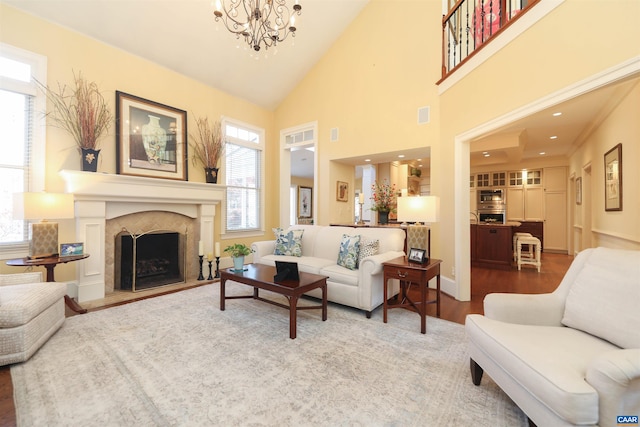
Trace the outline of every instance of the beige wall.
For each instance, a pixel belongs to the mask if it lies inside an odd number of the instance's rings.
[[[319,127],[319,224],[329,223],[336,204],[332,190],[336,174],[332,168],[332,160],[341,158],[427,146],[431,147],[431,193],[441,197],[441,221],[433,228],[434,256],[444,260],[442,270],[446,282],[453,284],[452,295],[467,300],[470,295],[470,278],[468,261],[469,235],[460,224],[468,223],[468,146],[466,152],[459,137],[496,119],[533,103],[638,55],[638,46],[619,41],[640,39],[640,30],[634,20],[640,11],[638,3],[629,0],[609,1],[591,1],[567,0],[439,96],[436,84],[440,77],[441,1],[402,1],[373,0],[330,50],[276,110],[277,129],[317,120]],[[431,124],[416,125],[417,107],[431,106]],[[340,128],[340,142],[328,142],[329,130],[334,127]],[[406,25],[407,17],[421,17],[420,25]],[[605,31],[593,31],[607,22],[617,22]],[[568,158],[553,162],[568,165]],[[463,218],[463,223],[456,219],[456,209]],[[465,265],[456,265],[457,258]]]
[[[49,85],[70,84],[73,80],[73,72],[81,72],[88,79],[98,83],[113,112],[115,112],[115,91],[117,90],[187,111],[188,122],[187,129],[195,129],[195,116],[206,116],[214,119],[224,115],[265,129],[267,144],[265,168],[266,188],[277,188],[278,134],[274,127],[274,113],[210,87],[156,64],[37,18],[0,3],[0,41],[48,57],[48,72],[47,77]],[[57,172],[63,169],[80,170],[80,157],[70,137],[59,129],[48,126],[46,144],[46,191],[64,191],[64,184]],[[98,172],[116,173],[116,137],[114,123],[107,137],[102,140]],[[266,229],[270,230],[277,221],[278,208],[277,203],[266,204]],[[71,241],[74,234],[73,221],[62,221],[60,225],[60,241]],[[189,181],[204,182],[204,172],[202,166],[189,163]],[[71,265],[56,267],[56,278],[62,280],[72,280],[75,267]],[[217,207],[215,230],[216,240],[220,230],[220,207]],[[257,239],[244,239],[246,243]],[[228,242],[222,241],[223,248]]]
[[[640,83],[637,83],[624,99],[588,137],[580,148],[571,158],[569,174],[583,179],[583,204],[575,206],[574,224],[576,228],[575,233],[586,232],[591,228],[591,235],[581,239],[583,243],[582,247],[577,247],[576,251],[589,247],[604,246],[640,250],[640,192],[637,187],[640,180],[640,123],[638,119],[640,111]],[[623,210],[606,212],[604,206],[604,154],[618,144],[622,143]],[[586,211],[590,207],[590,212]]]
[[[438,100],[436,83],[440,73],[441,17],[441,1],[412,0],[400,2],[372,0],[334,45],[276,110],[276,127],[280,129],[318,120],[319,139],[318,158],[318,223],[325,224],[353,219],[353,207],[335,199],[336,180],[346,181],[353,188],[353,167],[349,171],[333,160],[368,154],[390,152],[403,148],[427,147],[438,141]],[[431,106],[431,124],[417,125],[417,109],[427,105]],[[330,142],[330,129],[339,128],[339,142]],[[420,17],[418,25],[413,25],[406,17]]]

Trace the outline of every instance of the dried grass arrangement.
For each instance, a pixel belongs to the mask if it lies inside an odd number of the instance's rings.
[[[210,125],[208,118],[196,118],[197,134],[190,134],[191,142],[190,146],[193,150],[192,160],[195,166],[198,161],[206,168],[217,168],[220,159],[224,150],[224,146],[223,135],[220,121],[215,121]]]
[[[53,108],[47,114],[55,126],[64,130],[71,134],[79,148],[92,149],[97,150],[99,139],[106,134],[114,118],[96,83],[86,80],[81,73],[74,74],[74,82],[72,87],[58,83],[57,90],[49,88],[41,83],[36,82],[46,95]]]

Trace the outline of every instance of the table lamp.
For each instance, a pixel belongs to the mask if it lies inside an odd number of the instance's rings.
[[[439,198],[436,196],[406,196],[397,198],[397,206],[398,220],[404,223],[400,225],[407,227],[407,249],[414,248],[425,249],[430,257],[430,227],[424,226],[421,222],[428,223],[438,222],[439,218]],[[407,222],[414,222],[414,225],[409,226]]]
[[[33,220],[42,220],[38,222],[29,223],[31,238],[29,244],[29,250],[28,257],[31,259],[55,256],[59,255],[58,244],[58,223],[49,221],[43,218],[60,219],[65,219],[74,218],[74,199],[73,194],[39,192],[41,193],[15,193],[13,198],[14,204],[14,208],[13,213],[14,219]]]

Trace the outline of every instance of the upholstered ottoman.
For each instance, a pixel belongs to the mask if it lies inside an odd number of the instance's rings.
[[[66,292],[66,283],[50,282],[43,282],[41,273],[29,273],[0,275],[0,365],[5,365],[25,361],[31,357],[60,327],[65,319],[65,309],[64,296]]]

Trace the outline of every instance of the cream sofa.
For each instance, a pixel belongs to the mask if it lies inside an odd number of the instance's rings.
[[[23,273],[0,275],[0,366],[25,361],[31,357],[60,327],[65,322],[65,303],[64,299],[67,289],[66,283],[52,282],[43,282],[41,272]]]
[[[575,259],[558,287],[553,293],[535,295],[513,294],[489,294],[484,301],[484,315],[468,315],[466,325],[473,383],[480,386],[483,370],[497,383],[537,426],[616,426],[618,416],[640,416],[640,279],[640,251],[631,251],[598,248],[584,250]]]
[[[405,231],[398,228],[353,227],[308,225],[295,225],[288,230],[304,230],[302,236],[302,256],[274,255],[276,240],[259,241],[252,244],[254,262],[269,265],[275,265],[275,260],[292,262],[296,262],[300,271],[328,276],[327,282],[328,300],[337,303],[364,310],[368,318],[374,309],[383,303],[383,280],[382,263],[403,255]],[[356,270],[350,270],[337,264],[341,241],[344,234],[351,236],[359,235],[370,240],[379,240],[378,254],[364,258]],[[397,295],[399,287],[397,281],[389,281],[389,297]],[[315,297],[322,297],[319,289],[308,294]]]

